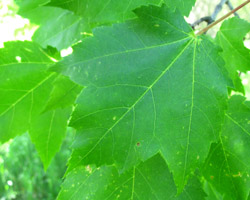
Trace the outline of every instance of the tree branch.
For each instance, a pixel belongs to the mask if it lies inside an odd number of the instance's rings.
[[[214,21],[217,17],[217,16],[222,9],[224,5],[227,1],[228,0],[221,0],[221,2],[216,6],[214,11],[212,15],[211,16],[211,17]]]
[[[231,15],[233,14],[240,9],[245,6],[249,3],[250,3],[250,0],[248,0],[246,1],[236,8],[232,10],[228,13],[216,21],[209,25],[205,28],[200,31],[196,34],[197,36],[201,35],[206,32],[211,28],[218,24],[219,23],[227,18]]]
[[[219,13],[222,9],[225,4],[227,4],[227,5],[231,11],[235,9],[234,8],[230,1],[231,0],[221,0],[219,4],[217,4],[214,10],[214,11],[211,16],[207,16],[203,17],[196,21],[192,24],[191,25],[191,26],[194,30],[196,25],[197,26],[201,23],[205,21],[206,23],[207,21],[207,25],[212,24],[216,19]],[[238,17],[240,16],[235,12],[234,11],[234,15]]]
[[[214,20],[210,17],[212,16],[205,16],[207,17],[203,17],[196,21],[192,24],[191,25],[192,28],[195,29],[195,25],[196,26],[205,21],[206,22],[208,23],[206,24],[211,24]]]
[[[227,2],[226,3],[230,10],[234,10],[234,8],[231,2],[229,1],[231,0],[227,0]],[[236,12],[234,14],[235,16],[240,18],[239,14]]]

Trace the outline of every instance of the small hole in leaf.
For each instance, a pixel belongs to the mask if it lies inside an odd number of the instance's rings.
[[[17,63],[21,63],[22,58],[20,56],[16,56],[15,59],[19,62]]]
[[[60,55],[61,53],[61,57],[65,57],[73,53],[73,50],[70,46],[69,48],[61,50]]]

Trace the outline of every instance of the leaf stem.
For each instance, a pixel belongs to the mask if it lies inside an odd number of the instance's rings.
[[[233,14],[240,9],[249,3],[250,3],[250,0],[247,0],[247,1],[243,3],[236,8],[232,10],[228,13],[222,17],[206,27],[200,31],[196,34],[197,36],[201,35],[206,32],[211,28],[218,24],[219,23],[227,18],[232,14]]]

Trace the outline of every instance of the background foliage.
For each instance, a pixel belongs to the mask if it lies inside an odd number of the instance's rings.
[[[9,200],[13,199],[20,200],[31,200],[35,199],[48,200],[53,200],[57,197],[62,181],[63,176],[66,170],[66,164],[69,157],[71,153],[70,146],[72,142],[73,138],[72,130],[69,130],[66,138],[65,139],[60,152],[57,154],[49,167],[45,173],[42,163],[33,144],[32,144],[28,134],[16,137],[14,140],[7,143],[1,146],[0,155],[0,162],[1,160],[0,169],[0,188],[1,200]]]

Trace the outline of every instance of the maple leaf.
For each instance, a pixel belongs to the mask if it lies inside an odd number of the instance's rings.
[[[50,2],[47,0],[40,0],[40,2],[34,2],[33,0],[29,0],[24,3],[16,0],[17,4],[20,6],[19,13],[26,18],[28,18],[34,23],[35,23],[41,26],[34,34],[32,39],[43,47],[45,48],[49,45],[55,47],[59,50],[66,48],[75,43],[92,31],[92,28],[105,24],[111,24],[115,22],[121,22],[135,17],[135,14],[131,11],[142,5],[149,5],[147,4],[160,5],[164,2],[172,8],[177,8],[186,15],[189,13],[196,0],[180,0],[176,1],[164,0],[112,0],[108,1],[92,0],[91,1],[85,0],[80,1],[78,0],[53,0]]]
[[[74,83],[65,77],[59,76],[54,83],[54,87],[50,95],[50,98],[45,108],[41,114],[36,119],[32,121],[29,133],[32,141],[35,145],[39,155],[44,165],[44,169],[47,169],[52,159],[55,155],[60,149],[62,143],[67,131],[68,121],[71,115],[74,102],[78,95],[82,89],[82,87]]]
[[[213,186],[225,196],[225,199],[246,199],[249,193],[250,183],[250,159],[248,153],[250,150],[250,107],[249,102],[245,102],[245,98],[241,96],[232,96],[229,102],[229,108],[226,114],[225,120],[222,131],[220,137],[219,143],[213,144],[210,151],[209,155],[203,168],[203,172],[205,176]]]
[[[224,62],[218,55],[219,49],[204,36],[200,37],[194,36],[191,28],[184,20],[178,11],[171,11],[166,6],[160,7],[151,6],[139,8],[135,11],[139,19],[107,27],[98,28],[94,30],[94,36],[86,39],[74,47],[74,54],[66,58],[61,62],[54,69],[68,76],[77,83],[87,86],[77,100],[77,106],[72,116],[70,125],[78,130],[72,156],[69,165],[69,171],[80,165],[93,164],[99,165],[115,163],[121,173],[134,166],[141,160],[145,160],[151,157],[160,150],[174,176],[179,192],[184,188],[188,178],[205,159],[209,151],[210,144],[218,139],[218,134],[220,130],[227,102],[227,87],[232,85],[224,68]]]
[[[38,116],[44,109],[49,98],[53,81],[56,75],[53,73],[47,71],[48,67],[54,63],[50,58],[38,45],[31,42],[9,42],[4,44],[6,48],[0,49],[0,126],[0,140],[4,142],[14,137],[27,131],[32,120]]]
[[[74,200],[88,199],[97,200],[101,199],[105,200],[112,199],[134,199],[143,200],[147,199],[154,200],[158,199],[181,200],[189,199],[198,200],[205,199],[206,195],[201,188],[201,184],[195,176],[191,178],[183,193],[176,197],[176,187],[174,183],[173,178],[165,162],[160,155],[156,155],[145,162],[135,167],[124,174],[120,175],[114,166],[104,166],[97,168],[94,166],[80,166],[68,174],[60,192],[57,200],[75,199]]]
[[[241,82],[239,75],[239,71],[245,73],[250,70],[250,51],[244,46],[243,39],[245,36],[250,30],[250,23],[242,19],[240,19],[236,17],[234,17],[223,22],[223,23],[220,29],[217,33],[215,40],[221,47],[223,50],[221,53],[221,55],[224,59],[226,63],[226,68],[228,69],[230,77],[231,77],[234,82],[235,88],[236,90],[242,92],[244,95],[244,87]]]
[[[67,126],[75,100],[82,89],[82,87],[74,83],[67,78],[48,71],[49,66],[54,65],[54,59],[47,54],[40,46],[32,42],[22,42],[11,42],[5,43],[5,48],[0,49],[0,75],[1,79],[0,84],[0,139],[3,143],[17,135],[28,131],[46,169],[54,156],[59,150],[65,136]]]
[[[82,18],[76,15],[72,12],[60,8],[45,6],[41,6],[30,10],[22,14],[22,16],[29,19],[33,23],[39,25],[39,28],[37,29],[32,37],[33,41],[39,44],[44,48],[48,46],[52,46],[60,50],[67,48],[78,41],[83,37],[81,33],[83,29]]]

